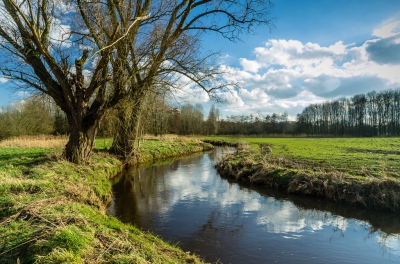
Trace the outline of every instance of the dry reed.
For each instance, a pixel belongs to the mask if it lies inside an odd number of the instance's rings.
[[[60,149],[64,148],[68,140],[67,136],[40,135],[39,135],[33,136],[26,136],[14,137],[10,138],[0,141],[0,147],[17,148],[55,148]]]
[[[151,134],[147,134],[141,137],[143,138],[140,139],[149,140],[157,140],[171,142],[175,141],[179,141],[184,143],[193,142],[200,142],[201,140],[194,136],[195,137],[185,136],[181,136],[174,134],[164,134],[159,136],[149,135]]]

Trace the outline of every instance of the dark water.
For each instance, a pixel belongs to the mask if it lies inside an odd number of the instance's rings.
[[[128,171],[114,187],[114,197],[108,213],[116,216],[124,222],[133,224],[144,230],[149,230],[166,240],[178,245],[186,251],[195,252],[209,262],[236,263],[400,263],[400,217],[394,214],[371,211],[336,204],[321,199],[300,197],[238,185],[220,177],[212,167],[222,149],[215,151],[184,158],[166,164]]]

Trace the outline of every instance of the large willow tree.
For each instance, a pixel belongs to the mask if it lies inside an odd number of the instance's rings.
[[[15,80],[16,84],[31,88],[36,91],[49,95],[66,114],[71,132],[63,154],[68,161],[81,164],[89,159],[100,122],[106,110],[122,104],[120,102],[133,100],[138,108],[143,97],[153,85],[155,79],[170,72],[177,72],[191,79],[207,91],[217,88],[212,79],[203,74],[199,74],[203,59],[196,56],[190,56],[197,59],[193,64],[185,63],[188,54],[182,54],[179,50],[198,36],[199,32],[214,31],[231,40],[238,39],[239,34],[252,31],[254,27],[263,24],[270,25],[268,17],[271,6],[270,0],[244,0],[234,1],[212,0],[166,0],[161,1],[135,0],[92,0],[2,0],[0,7],[0,43],[1,49],[0,66],[3,76]]]
[[[12,0],[3,0],[0,6],[0,42],[2,55],[0,59],[0,68],[4,76],[16,81],[17,85],[25,84],[25,86],[50,96],[65,113],[67,117],[71,133],[63,154],[70,162],[79,163],[87,161],[90,156],[100,121],[106,109],[112,107],[128,94],[122,87],[108,85],[111,78],[109,63],[115,45],[126,37],[130,29],[146,17],[137,16],[130,19],[128,28],[122,28],[117,20],[113,20],[112,14],[115,7],[112,2],[93,2],[88,6],[80,1],[74,2],[69,2],[46,0],[37,1],[33,0],[22,1]],[[84,20],[81,15],[87,12],[92,12],[91,20]]]
[[[209,32],[215,33],[232,41],[239,40],[242,33],[251,33],[256,26],[272,24],[268,16],[272,6],[270,0],[224,1],[144,1],[141,12],[154,14],[155,19],[143,26],[138,27],[129,39],[134,41],[120,45],[123,56],[117,57],[115,65],[120,66],[118,76],[125,76],[130,81],[125,83],[131,95],[118,106],[118,120],[112,150],[129,160],[136,154],[135,143],[140,121],[140,114],[143,100],[149,92],[166,94],[179,88],[177,78],[183,77],[191,83],[202,89],[210,95],[215,96],[215,92],[222,89],[235,87],[236,84],[228,82],[221,77],[225,74],[213,61],[214,54],[201,54],[201,34]],[[122,79],[120,77],[117,81],[121,83]]]

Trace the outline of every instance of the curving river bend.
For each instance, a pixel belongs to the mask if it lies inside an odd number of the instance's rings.
[[[178,245],[184,250],[194,252],[209,262],[238,263],[400,263],[400,216],[395,214],[371,211],[337,204],[316,198],[290,196],[278,192],[261,190],[251,186],[241,186],[219,176],[213,167],[219,156],[223,155],[221,147],[216,150],[179,159],[166,164],[156,165],[127,171],[113,188],[114,195],[108,213],[117,217],[125,223],[131,223],[144,230],[149,230],[165,240]]]

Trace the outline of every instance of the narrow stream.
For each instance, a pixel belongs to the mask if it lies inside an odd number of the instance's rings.
[[[322,199],[293,196],[277,192],[264,190],[250,186],[241,186],[219,176],[213,167],[223,150],[218,148],[213,151],[179,159],[167,164],[157,165],[127,171],[114,186],[114,196],[108,213],[117,217],[127,223],[131,223],[144,230],[149,230],[165,240],[178,245],[184,250],[194,252],[209,262],[238,263],[400,263],[400,216],[386,212],[377,212],[336,204]]]

